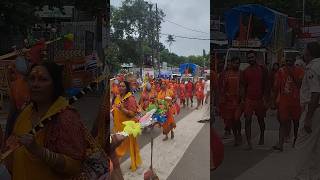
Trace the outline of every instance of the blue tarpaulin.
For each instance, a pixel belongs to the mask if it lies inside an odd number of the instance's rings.
[[[184,74],[186,69],[191,69],[192,70],[192,74],[194,74],[196,72],[197,66],[196,64],[190,63],[184,63],[186,64],[181,64],[179,67],[179,72],[182,74]]]
[[[159,77],[162,78],[169,78],[172,74],[172,72],[171,71],[163,70],[162,72],[161,70]]]
[[[248,15],[246,16],[252,15],[262,20],[265,25],[267,29],[267,32],[265,36],[261,39],[261,44],[266,45],[271,42],[275,27],[277,18],[280,17],[284,17],[287,19],[288,16],[266,7],[260,5],[254,4],[249,4],[247,5],[243,5],[235,7],[225,12],[226,30],[227,36],[230,41],[235,39],[240,27],[240,19],[241,15]]]

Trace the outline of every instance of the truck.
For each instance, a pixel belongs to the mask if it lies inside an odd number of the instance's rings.
[[[289,54],[295,53],[299,55],[299,51],[292,49],[285,49],[288,21],[288,16],[269,8],[255,4],[249,4],[247,5],[240,5],[229,10],[225,13],[226,31],[230,46],[227,50],[224,61],[224,68],[226,68],[228,62],[231,58],[236,56],[240,58],[240,70],[244,70],[248,65],[247,58],[246,60],[247,53],[251,51],[256,52],[259,64],[263,65],[270,69],[274,63],[278,62]],[[248,17],[248,22],[247,26],[243,25],[244,17]],[[253,29],[255,21],[255,25],[260,23],[261,27]]]

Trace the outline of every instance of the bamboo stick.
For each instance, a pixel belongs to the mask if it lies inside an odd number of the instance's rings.
[[[3,55],[0,56],[0,60],[8,59],[8,58],[22,54],[30,51],[32,49],[22,48],[24,49],[16,50],[13,52]],[[61,38],[58,38],[54,40],[50,41],[46,41],[45,44],[47,45],[60,40],[63,38],[59,37]]]

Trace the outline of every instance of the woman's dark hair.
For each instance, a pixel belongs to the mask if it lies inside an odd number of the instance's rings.
[[[60,66],[53,62],[47,61],[45,61],[39,64],[36,64],[31,67],[31,70],[36,67],[38,66],[42,66],[46,68],[49,73],[49,74],[51,77],[53,84],[54,91],[53,92],[53,100],[55,101],[58,97],[63,95],[64,93],[63,75],[63,67]]]
[[[317,42],[312,42],[308,43],[306,47],[308,51],[309,51],[311,56],[314,58],[320,58],[320,44]]]
[[[126,89],[125,94],[129,93],[131,91],[130,84],[128,81],[123,81],[124,85],[125,83]]]

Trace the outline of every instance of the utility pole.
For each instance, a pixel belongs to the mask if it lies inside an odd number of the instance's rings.
[[[206,53],[204,48],[203,51],[203,70],[202,74],[203,72],[202,77],[205,73],[205,61]]]
[[[150,41],[152,51],[151,54],[151,56],[152,66],[154,66],[154,55],[155,49],[154,44],[155,46],[154,40],[155,36],[153,35],[155,34],[154,31],[154,26],[155,28],[153,18],[152,8],[152,4],[150,2],[149,6],[149,10],[150,14],[149,23],[151,24],[149,24],[151,28],[150,29],[149,35],[150,36],[149,38],[151,42]]]
[[[159,76],[160,74],[161,69],[160,71],[161,64],[160,57],[159,46],[160,42],[159,41],[159,18],[158,13],[157,2],[156,4],[156,21],[157,37],[157,54],[158,66]]]
[[[305,19],[305,0],[303,0],[303,11],[302,9],[303,13],[302,21],[303,27],[303,33],[304,33]]]
[[[140,56],[140,77],[144,76],[143,75],[143,69],[144,59],[143,44],[143,39],[140,31],[139,36],[140,36],[139,39]],[[139,29],[141,29],[140,27]]]

